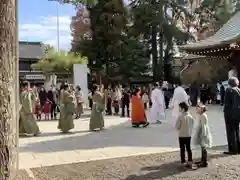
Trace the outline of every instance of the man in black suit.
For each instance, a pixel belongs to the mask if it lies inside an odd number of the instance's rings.
[[[224,107],[224,115],[226,127],[227,140],[228,144],[228,152],[223,152],[226,154],[239,154],[240,152],[240,143],[239,132],[240,112],[240,89],[238,88],[239,82],[237,78],[236,77],[233,77],[229,78],[228,83],[230,87],[226,90],[225,94]]]

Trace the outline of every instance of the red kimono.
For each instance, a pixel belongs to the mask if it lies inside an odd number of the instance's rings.
[[[44,103],[43,112],[44,114],[48,114],[51,113],[51,103],[47,101]]]
[[[132,125],[139,126],[139,125],[143,125],[148,123],[147,120],[144,108],[144,105],[141,98],[140,94],[139,93],[137,94],[132,96],[132,112],[131,117]]]

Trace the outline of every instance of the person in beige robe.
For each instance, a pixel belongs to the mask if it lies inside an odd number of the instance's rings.
[[[67,84],[65,84],[61,93],[61,113],[59,122],[58,127],[63,133],[68,133],[69,131],[70,130],[74,128],[73,115],[75,112],[75,105],[74,101],[75,97],[74,96],[69,90],[69,85]]]
[[[76,100],[76,105],[77,103],[76,108],[76,119],[80,118],[83,113],[84,96],[84,95],[79,85],[78,87],[77,85],[75,94]]]
[[[105,107],[105,103],[104,105],[105,99],[103,95],[99,90],[98,86],[95,85],[93,88],[93,92],[94,92],[92,97],[93,103],[92,111],[91,114],[89,127],[90,131],[101,130],[105,129],[104,128],[104,119],[103,114]]]
[[[34,114],[34,110],[37,98],[35,95],[35,94],[29,87],[29,82],[25,81],[27,82],[23,82],[23,90],[20,95],[20,100],[21,106],[20,111],[19,130],[20,135],[32,135],[36,136],[40,134],[39,126],[38,125],[35,118]]]

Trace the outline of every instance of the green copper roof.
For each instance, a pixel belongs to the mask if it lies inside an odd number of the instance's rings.
[[[180,46],[180,49],[187,51],[195,51],[213,48],[218,47],[222,45],[227,45],[233,43],[237,41],[240,41],[240,11],[238,11],[227,23],[223,25],[221,29],[220,29],[212,36],[204,40],[194,43],[190,43],[186,45],[182,46]]]

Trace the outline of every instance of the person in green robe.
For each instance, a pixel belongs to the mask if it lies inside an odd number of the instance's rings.
[[[75,111],[74,95],[69,91],[69,85],[67,84],[65,84],[61,92],[60,99],[61,97],[60,101],[61,105],[60,110],[60,119],[58,125],[58,129],[59,129],[64,133],[68,133],[69,131],[70,130],[74,128],[73,115]]]
[[[30,87],[29,82],[25,81],[22,85],[23,86],[23,90],[20,94],[20,100],[21,106],[20,111],[19,130],[20,135],[32,135],[36,136],[40,134],[39,126],[38,125],[35,118],[34,113],[34,108],[36,103],[37,97],[36,97],[34,92],[28,87]]]
[[[93,93],[92,97],[93,103],[91,114],[89,127],[90,131],[103,130],[104,128],[104,121],[103,112],[105,108],[105,103],[104,105],[105,99],[103,95],[99,90],[99,87],[96,85],[94,85],[93,88]]]

